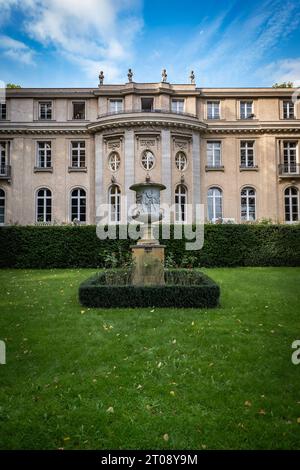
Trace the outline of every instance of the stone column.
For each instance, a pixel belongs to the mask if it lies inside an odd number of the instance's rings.
[[[161,194],[162,203],[167,204],[172,204],[172,189],[171,166],[171,146],[170,131],[163,129],[161,133],[161,182],[167,187]]]
[[[96,223],[98,222],[97,211],[100,206],[106,202],[105,195],[104,186],[103,169],[103,139],[102,134],[96,134],[95,139],[95,215]]]
[[[135,177],[135,173],[134,169],[135,165],[135,151],[134,138],[134,134],[133,130],[126,130],[125,133],[124,156],[125,173],[124,184],[124,192],[127,197],[127,204],[128,210],[131,205],[135,204],[135,192],[130,190],[129,191],[129,187],[135,183],[134,179]]]
[[[193,147],[192,153],[193,167],[193,218],[195,222],[196,210],[196,205],[201,203],[200,186],[200,157],[201,159],[200,150],[200,138],[199,133],[193,132],[193,139],[192,143]]]

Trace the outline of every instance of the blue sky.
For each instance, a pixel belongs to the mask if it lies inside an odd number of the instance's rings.
[[[127,81],[127,68],[132,67],[136,82],[160,82],[162,67],[167,69],[169,81],[173,83],[187,83],[190,70],[194,68],[197,85],[202,87],[271,86],[274,82],[290,80],[300,87],[300,1],[256,0],[249,2],[237,0],[182,1],[172,0],[0,0],[0,81],[17,83],[24,87],[97,87],[99,70],[104,70],[105,83],[123,83]]]

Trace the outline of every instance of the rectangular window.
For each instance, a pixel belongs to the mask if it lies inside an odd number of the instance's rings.
[[[114,113],[118,113],[122,111],[123,109],[123,100],[121,99],[111,99],[109,105],[109,112]]]
[[[5,177],[9,176],[10,172],[9,161],[9,142],[0,142],[0,176]]]
[[[85,120],[85,102],[73,102],[73,119],[76,120]]]
[[[240,118],[243,119],[250,119],[254,117],[253,112],[253,101],[241,101],[240,104]]]
[[[221,142],[217,141],[213,142],[207,142],[207,166],[210,167],[220,167],[221,165]]]
[[[39,102],[39,119],[42,120],[51,120],[52,118],[52,102]]]
[[[220,102],[218,101],[208,101],[207,104],[207,119],[220,119]]]
[[[82,168],[86,166],[86,156],[85,141],[76,141],[72,142],[71,143],[71,167],[74,168]]]
[[[51,168],[52,165],[51,160],[51,142],[38,142],[37,145],[37,168]]]
[[[254,141],[241,141],[240,146],[240,166],[243,168],[253,168],[254,166]]]
[[[151,112],[153,109],[153,98],[141,98],[141,107],[142,111],[149,112]]]
[[[172,112],[177,113],[183,113],[184,111],[184,99],[172,99],[171,106],[171,108]]]
[[[297,142],[289,141],[285,141],[283,145],[283,149],[284,153],[283,157],[284,159],[284,173],[296,173],[297,171]]]
[[[6,120],[7,118],[7,107],[6,103],[0,103],[0,120]]]
[[[283,102],[283,118],[286,119],[295,119],[294,108],[294,104],[292,101],[288,100],[284,101]]]

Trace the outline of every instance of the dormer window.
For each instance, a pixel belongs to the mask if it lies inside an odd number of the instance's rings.
[[[154,99],[152,98],[141,98],[141,107],[142,111],[146,112],[150,112],[153,111],[153,105]]]
[[[76,120],[85,120],[85,102],[73,102],[73,119]]]
[[[253,110],[253,101],[241,101],[240,104],[240,119],[251,119],[254,117]]]

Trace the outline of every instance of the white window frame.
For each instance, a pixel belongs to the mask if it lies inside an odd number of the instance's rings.
[[[7,173],[6,167],[10,165],[10,142],[8,141],[0,141],[0,175],[1,175],[5,176]]]
[[[178,184],[175,189],[175,223],[186,223],[187,221],[187,203],[188,201],[187,196],[188,198],[187,187],[183,184]]]
[[[150,171],[154,168],[156,159],[154,154],[151,150],[147,149],[143,151],[141,158],[141,164],[144,170],[149,171]]]
[[[207,120],[219,120],[220,118],[220,101],[218,100],[208,100],[206,103],[206,108]],[[211,112],[210,114],[209,109],[211,109]]]
[[[5,225],[6,219],[6,193],[4,189],[2,188],[0,188],[0,202],[3,201],[3,220],[2,222],[0,218],[0,226]],[[3,195],[1,194],[3,191]],[[0,206],[1,208],[1,203]]]
[[[282,103],[282,116],[284,120],[289,120],[297,118],[295,116],[295,114],[296,108],[292,100],[283,100]],[[285,116],[285,111],[286,111],[287,116]],[[286,105],[286,109],[285,109],[285,105]]]
[[[113,98],[109,99],[109,113],[115,114],[119,113],[123,111],[123,99],[117,98]],[[113,104],[114,102],[114,106]]]
[[[240,167],[243,168],[254,168],[255,166],[255,141],[253,140],[241,140],[240,143]],[[246,152],[245,153],[245,162],[243,165],[242,160],[242,151]],[[252,164],[249,165],[249,160],[251,153],[252,150]]]
[[[41,169],[51,169],[52,167],[52,142],[50,141],[37,141],[36,146],[36,168]],[[49,157],[48,152],[50,152],[50,166],[48,163],[48,159]],[[44,159],[44,163],[43,165],[41,164],[42,160],[42,158]]]
[[[78,168],[78,169],[82,168],[86,168],[86,141],[82,140],[77,140],[79,141],[72,140],[70,143],[70,162],[71,168]],[[84,151],[84,165],[81,165],[81,152]],[[76,164],[74,166],[73,157],[74,159]],[[84,147],[81,146],[81,144],[84,144]]]
[[[213,187],[208,188],[207,195],[207,216],[209,221],[215,222],[219,219],[223,219],[223,192],[221,188],[217,186],[213,186]],[[221,201],[220,202],[221,212],[219,215],[217,212],[217,200]],[[213,201],[212,202],[212,216],[210,219],[210,215],[209,213],[210,207],[209,200]],[[209,193],[212,192],[212,194]]]
[[[298,141],[288,140],[284,140],[283,143],[283,161],[284,173],[288,173],[290,174],[297,173],[297,164],[299,161],[298,154],[299,150],[299,146]],[[292,154],[295,157],[291,158]]]
[[[214,141],[207,141],[207,167],[210,168],[218,168],[222,166],[222,141],[212,140]],[[217,149],[218,150],[219,150],[219,164],[216,164],[216,156],[218,153]],[[209,152],[213,152],[211,153],[212,159],[212,164],[209,163]],[[216,148],[215,149],[216,145],[219,145],[219,149]],[[212,147],[212,149],[209,149],[210,144]]]
[[[108,158],[108,164],[110,171],[115,172],[117,172],[120,168],[121,163],[121,159],[119,153],[115,151],[111,152]]]
[[[38,104],[38,119],[44,121],[49,121],[53,119],[53,103],[52,101],[48,101],[44,100],[46,101],[39,101]],[[50,103],[50,111],[51,117],[47,117],[47,111],[45,114],[46,117],[42,117],[42,113],[41,113],[43,104],[44,105],[49,105]]]
[[[36,197],[36,205],[35,203],[36,209],[36,214],[35,219],[36,223],[49,223],[49,225],[52,221],[53,216],[52,211],[52,192],[49,188],[41,187],[43,188],[39,188],[36,192],[35,199]],[[43,200],[43,217],[42,215],[43,220],[38,220],[38,202],[39,198]],[[49,198],[51,202],[50,209],[51,207],[50,216],[50,220],[46,220],[47,218],[47,200],[49,200]],[[39,191],[43,191],[43,195],[39,196]],[[48,190],[50,192],[50,196],[46,194]]]
[[[294,223],[298,223],[300,219],[299,197],[299,189],[294,186],[290,186],[284,189],[284,211],[285,223],[289,223],[290,224]],[[297,204],[297,218],[296,220],[292,220],[293,210],[293,200],[295,197]],[[288,203],[290,216],[290,220],[287,220],[286,214],[287,216],[286,207],[286,201],[288,198]],[[292,189],[296,189],[297,193],[296,195],[292,195],[291,192]],[[289,191],[289,194],[286,195],[286,191]]]
[[[75,187],[77,188],[73,188],[70,192],[70,219],[72,223],[76,218],[80,223],[85,224],[87,219],[87,196],[86,191],[84,188],[80,187]],[[84,216],[85,221],[81,219],[81,204],[83,200],[84,202],[85,213]],[[73,217],[73,201],[76,201],[77,205],[76,213],[76,217]],[[78,191],[78,192],[77,196],[73,195],[74,191]]]
[[[256,195],[256,190],[254,187],[250,186],[246,186],[241,189],[240,194],[240,205],[241,221],[246,222],[246,221],[250,222],[249,221],[253,222],[257,219],[256,208],[257,204]],[[254,218],[250,217],[250,215],[252,204],[250,206],[250,202],[249,200],[251,199],[254,198]],[[246,209],[246,214],[244,217],[242,214],[243,211],[242,198],[246,198],[246,205],[245,203]],[[254,195],[250,195],[249,193],[250,191],[254,191]],[[245,195],[242,195],[243,191],[247,191]]]
[[[109,188],[108,192],[109,212],[109,222],[113,224],[119,224],[121,221],[121,191],[119,186],[117,185],[111,185]]]
[[[181,98],[172,98],[171,101],[171,110],[172,112],[180,114],[180,113],[184,113],[185,109],[185,99]]]
[[[175,158],[175,165],[177,169],[177,170],[182,172],[186,170],[187,166],[187,157],[185,153],[186,152],[180,151],[176,153]]]
[[[253,100],[241,100],[239,103],[239,115],[240,119],[244,120],[251,119],[253,118],[254,110],[254,104]],[[249,113],[248,108],[250,104],[251,110]]]

